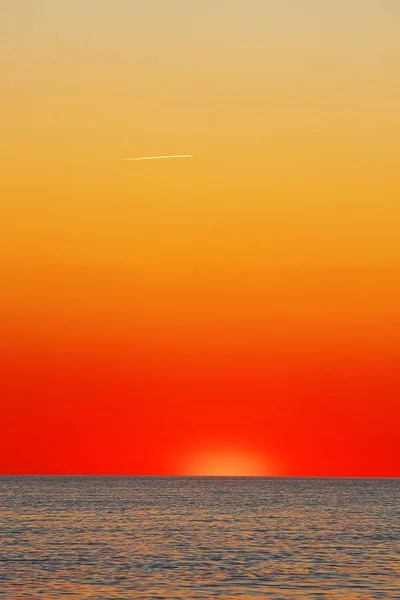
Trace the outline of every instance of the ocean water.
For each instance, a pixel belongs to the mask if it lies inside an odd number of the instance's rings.
[[[220,478],[108,477],[1,477],[0,482],[0,597],[10,599],[127,599],[184,598],[253,599],[268,598],[391,599],[400,598],[400,480],[380,479]]]

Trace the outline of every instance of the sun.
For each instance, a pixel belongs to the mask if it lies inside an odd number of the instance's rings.
[[[184,474],[194,476],[267,476],[272,474],[270,465],[266,464],[266,461],[254,452],[231,449],[217,449],[201,450],[188,455],[184,462]]]

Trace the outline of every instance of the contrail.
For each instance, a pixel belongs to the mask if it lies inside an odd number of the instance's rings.
[[[152,160],[167,159],[186,158],[190,158],[194,156],[195,155],[189,154],[184,154],[180,155],[174,155],[152,156],[147,157],[127,158],[121,160],[128,161],[133,161]]]

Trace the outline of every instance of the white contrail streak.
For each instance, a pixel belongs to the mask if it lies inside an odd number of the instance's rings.
[[[186,158],[190,158],[194,156],[195,155],[189,154],[184,154],[180,155],[171,155],[155,156],[145,157],[129,158],[123,159],[121,160],[128,161],[135,161],[152,160],[167,159]]]

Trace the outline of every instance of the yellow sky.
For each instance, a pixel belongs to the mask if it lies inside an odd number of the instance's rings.
[[[398,269],[400,260],[398,146],[400,130],[399,4],[393,0],[327,2],[274,0],[186,1],[180,0],[32,2],[15,0],[0,3],[0,26],[2,211],[0,238],[2,264],[17,271],[35,264],[45,268],[109,266],[132,268],[136,278],[167,280],[173,272],[184,287],[194,272],[208,279],[212,289],[223,272],[227,286],[240,286],[239,272],[262,277],[270,269],[292,266],[310,270],[328,267]],[[196,158],[191,162],[135,163],[120,162],[125,156],[194,153]]]

